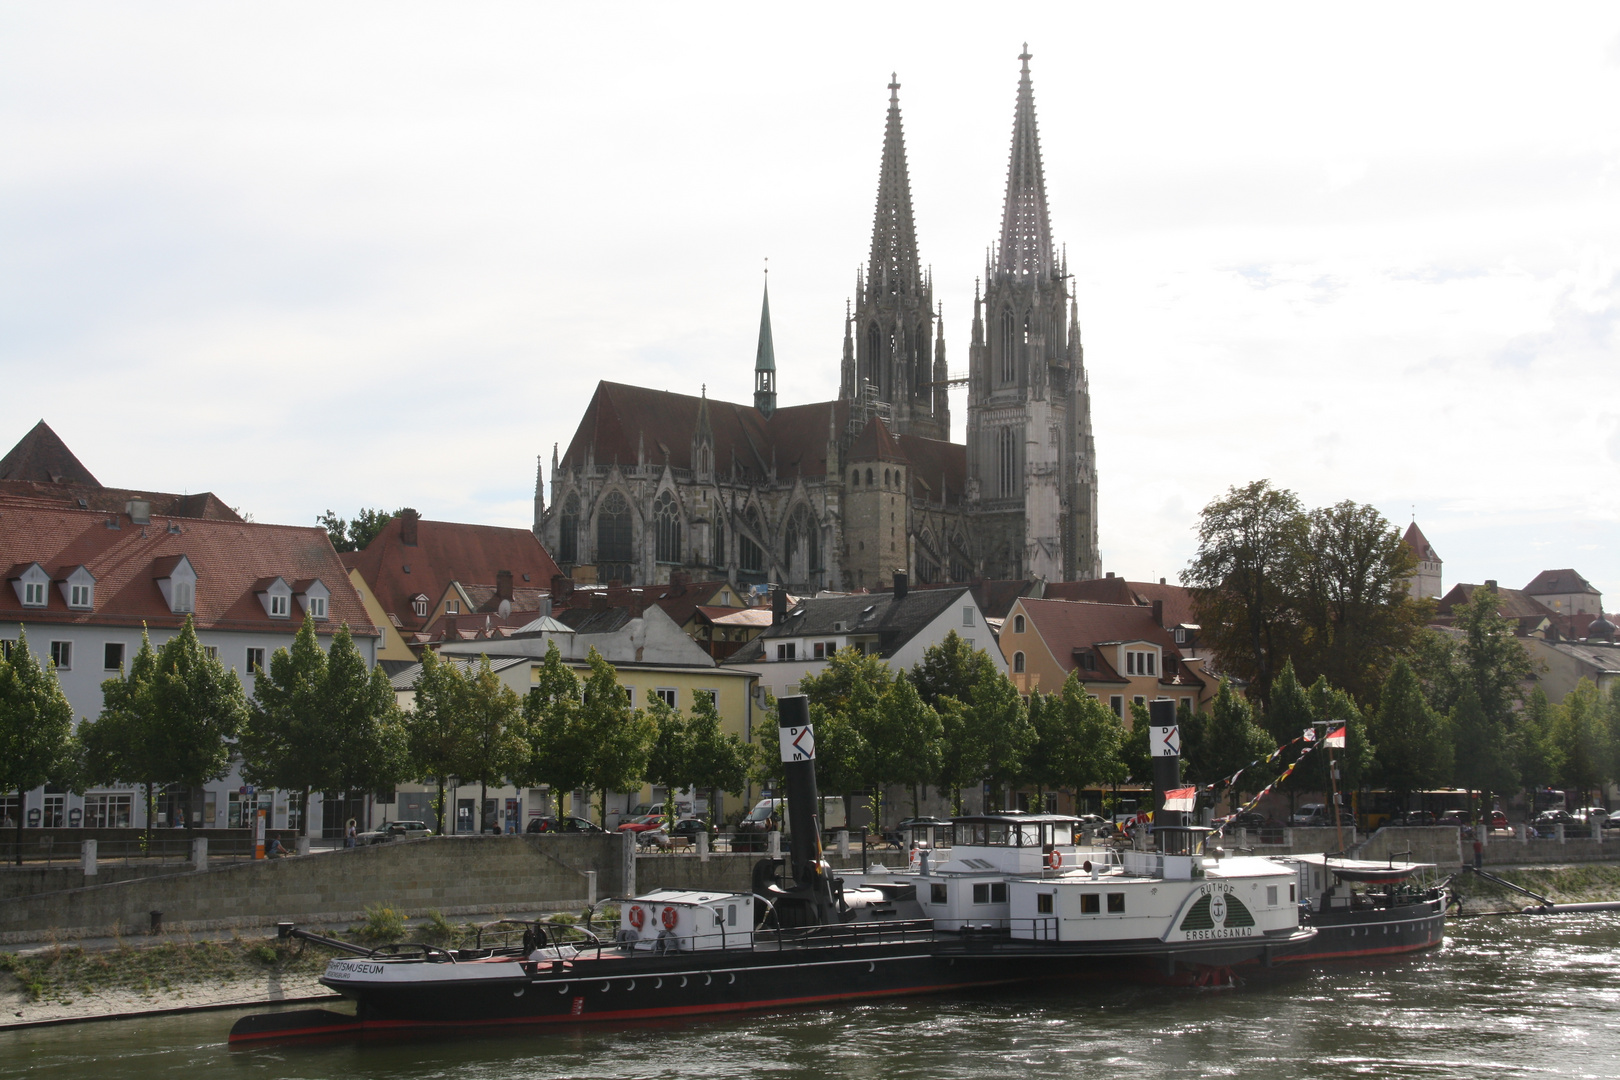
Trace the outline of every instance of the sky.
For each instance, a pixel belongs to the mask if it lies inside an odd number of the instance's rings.
[[[890,78],[898,73],[921,258],[933,268],[952,367],[966,370],[974,281],[999,230],[1021,47],[1028,41],[1053,229],[1075,277],[1092,395],[1104,568],[1136,580],[1175,579],[1193,554],[1198,510],[1231,487],[1266,477],[1312,506],[1370,502],[1402,529],[1414,514],[1445,563],[1445,584],[1492,579],[1520,588],[1543,568],[1575,567],[1611,598],[1620,595],[1620,7],[1611,4],[807,5],[5,3],[0,6],[0,437],[7,446],[43,417],[106,485],[213,493],[260,521],[311,525],[322,511],[412,505],[430,519],[529,525],[537,460],[569,440],[599,378],[748,402],[766,258],[782,404],[835,396],[845,303],[869,244]],[[966,391],[951,401],[961,439]]]

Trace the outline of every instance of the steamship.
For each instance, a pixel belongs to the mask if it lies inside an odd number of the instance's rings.
[[[557,940],[544,923],[521,924],[522,940],[508,946],[451,950],[424,945],[368,950],[285,925],[282,932],[348,951],[329,964],[320,981],[356,1003],[355,1014],[310,1010],[245,1016],[231,1029],[232,1044],[313,1037],[472,1030],[540,1024],[638,1021],[991,987],[1046,978],[1105,977],[1136,971],[1194,983],[1247,961],[1264,961],[1311,940],[1315,931],[1300,926],[1293,868],[1257,858],[1212,859],[1201,850],[1207,829],[1162,825],[1156,832],[1159,851],[1116,854],[1085,846],[1077,817],[1005,813],[958,818],[950,854],[920,848],[916,867],[833,875],[817,842],[794,844],[789,857],[760,860],[749,893],[662,890],[623,899],[615,932],[580,943]],[[819,838],[813,740],[806,698],[780,699],[780,742],[791,832],[796,837]]]

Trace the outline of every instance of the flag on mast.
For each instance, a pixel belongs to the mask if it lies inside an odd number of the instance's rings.
[[[1346,744],[1346,727],[1342,725],[1326,736],[1325,745],[1331,748],[1343,748]]]
[[[1166,791],[1165,795],[1164,810],[1169,811],[1193,812],[1197,791],[1197,787],[1185,787]]]

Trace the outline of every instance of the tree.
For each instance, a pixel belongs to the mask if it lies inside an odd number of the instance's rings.
[[[886,663],[877,657],[851,649],[837,650],[822,671],[802,677],[798,688],[808,698],[815,727],[818,787],[844,797],[847,813],[851,808],[855,792],[871,787],[879,789],[891,779],[884,770],[887,761],[873,755],[869,740],[872,734],[881,730],[880,703],[894,680]],[[881,806],[874,808],[880,818]]]
[[[131,661],[128,672],[102,682],[103,708],[97,719],[84,722],[79,731],[82,776],[87,784],[127,783],[144,787],[146,832],[149,836],[155,820],[154,795],[163,771],[159,748],[153,729],[159,722],[151,701],[151,690],[159,661],[144,627],[141,645]]]
[[[1552,736],[1562,765],[1558,773],[1561,788],[1582,793],[1582,805],[1590,805],[1592,792],[1601,790],[1612,777],[1613,739],[1604,702],[1596,686],[1590,679],[1582,678],[1553,711]]]
[[[307,615],[290,649],[281,647],[271,656],[269,672],[261,670],[255,680],[255,691],[238,744],[244,779],[258,786],[302,793],[305,834],[314,835],[314,821],[308,811],[311,792],[382,791],[396,784],[408,774],[406,737],[392,687],[381,666],[369,671],[345,624],[334,637],[328,654],[320,648],[314,619]]]
[[[1490,717],[1477,694],[1474,681],[1470,680],[1463,684],[1458,700],[1451,711],[1451,723],[1454,739],[1457,781],[1463,787],[1486,794],[1511,790],[1519,785],[1506,727]]]
[[[1308,690],[1307,695],[1314,719],[1327,722],[1327,732],[1342,724],[1346,730],[1346,744],[1331,755],[1331,759],[1338,767],[1337,788],[1341,794],[1359,789],[1374,759],[1374,749],[1368,734],[1365,717],[1353,698],[1342,689],[1331,685],[1325,677],[1319,677]],[[1327,769],[1330,755],[1325,750],[1311,755],[1296,775],[1305,774],[1308,783],[1316,784],[1314,790],[1329,791],[1336,782]]]
[[[346,521],[339,517],[330,508],[316,518],[316,522],[326,529],[336,552],[346,552],[362,550],[377,536],[392,518],[399,515],[404,510],[397,510],[391,513],[376,509],[362,508],[356,512],[352,521]]]
[[[437,833],[444,834],[445,792],[449,778],[459,766],[467,736],[467,715],[463,704],[465,681],[455,665],[440,659],[433,649],[425,649],[422,654],[422,669],[416,681],[414,707],[405,715],[404,724],[410,774],[436,784],[435,812]]]
[[[8,656],[0,654],[0,790],[18,792],[15,855],[18,865],[22,862],[23,799],[27,791],[49,782],[62,782],[72,770],[74,750],[72,709],[57,680],[53,667],[42,667],[28,648],[26,632],[21,630]]]
[[[1029,723],[1024,703],[1010,679],[991,667],[973,686],[966,714],[971,743],[979,752],[977,773],[987,786],[989,801],[1003,803],[1008,786],[1017,780],[1025,766],[1027,756],[1035,741],[1034,732]]]
[[[1499,594],[1493,586],[1486,584],[1475,589],[1470,601],[1454,610],[1454,627],[1463,634],[1457,648],[1462,669],[1461,675],[1472,685],[1478,704],[1487,720],[1507,730],[1511,728],[1516,709],[1522,702],[1522,687],[1533,672],[1529,656],[1514,634],[1514,621],[1498,614]]]
[[[937,710],[942,708],[942,699],[949,697],[965,705],[970,701],[973,688],[983,680],[997,673],[995,664],[984,650],[975,648],[952,629],[941,642],[925,650],[922,660],[912,668],[911,679],[923,701]]]
[[[653,726],[645,714],[631,707],[626,690],[618,683],[616,670],[592,647],[587,658],[589,673],[584,681],[583,700],[579,713],[579,731],[590,752],[586,762],[584,786],[598,794],[599,824],[606,825],[606,799],[609,791],[623,791],[640,786],[644,779],[654,734]]]
[[[1273,746],[1270,735],[1254,721],[1253,712],[1245,698],[1232,690],[1229,682],[1223,678],[1213,704],[1210,717],[1203,730],[1200,764],[1205,782],[1217,782],[1243,770],[1240,779],[1231,787],[1232,804],[1235,811],[1241,792],[1260,790],[1271,777],[1270,765],[1252,764],[1270,753]]]
[[[924,701],[910,678],[902,671],[895,678],[882,698],[867,735],[868,750],[872,757],[874,773],[889,782],[909,788],[912,796],[912,816],[919,816],[921,791],[939,774],[944,730],[938,711]]]
[[[487,655],[480,655],[477,671],[469,671],[462,679],[461,706],[465,713],[463,728],[466,736],[461,745],[456,766],[457,777],[464,782],[476,781],[480,787],[480,833],[488,830],[487,788],[504,784],[509,776],[523,768],[530,747],[521,727],[521,702],[515,691],[503,684],[493,669]]]
[[[1234,487],[1204,508],[1200,516],[1197,553],[1181,575],[1182,583],[1192,589],[1206,644],[1232,674],[1249,683],[1260,702],[1268,700],[1272,677],[1294,644],[1296,629],[1292,598],[1298,582],[1300,553],[1307,547],[1309,524],[1298,497],[1290,490],[1273,488],[1268,480],[1258,480],[1242,488]]]
[[[1373,507],[1348,500],[1310,512],[1304,557],[1298,560],[1300,577],[1298,601],[1301,637],[1295,651],[1308,675],[1324,676],[1358,700],[1376,704],[1378,694],[1394,660],[1408,651],[1430,614],[1432,602],[1412,598],[1407,584],[1416,569],[1416,558],[1392,525]]]
[[[1275,746],[1287,746],[1299,739],[1315,720],[1307,690],[1298,680],[1292,659],[1285,662],[1273,684],[1271,697],[1264,710],[1264,724]],[[1307,778],[1303,769],[1298,769],[1280,787],[1289,794],[1291,809],[1297,794],[1301,791]]]
[[[978,769],[984,753],[977,742],[977,733],[970,721],[967,708],[961,700],[952,695],[944,694],[939,697],[936,710],[940,718],[942,734],[937,784],[943,792],[948,793],[953,815],[960,815],[963,811],[962,789],[978,780],[981,774]]]
[[[1126,737],[1123,723],[1114,712],[1089,695],[1075,673],[1071,672],[1058,695],[1042,697],[1032,692],[1029,704],[1029,719],[1036,741],[1029,756],[1031,777],[1040,784],[1067,791],[1076,796],[1086,787],[1118,780],[1122,772],[1121,750]]]
[[[751,754],[748,746],[735,735],[723,731],[720,717],[713,698],[699,694],[694,700],[688,719],[688,737],[691,756],[686,778],[689,787],[709,791],[709,812],[711,822],[716,818],[719,792],[740,792],[746,783]]]
[[[1517,722],[1513,746],[1521,784],[1528,789],[1550,787],[1559,779],[1563,769],[1562,753],[1554,734],[1554,710],[1539,684],[1533,689]],[[1614,726],[1611,713],[1611,731]]]
[[[579,679],[563,660],[555,642],[550,641],[543,661],[536,670],[534,683],[523,701],[523,728],[528,741],[528,757],[512,778],[517,784],[549,784],[557,800],[556,811],[560,816],[563,811],[562,796],[583,786],[591,750],[580,728],[579,715],[582,693]]]
[[[1376,748],[1374,774],[1378,783],[1396,795],[1403,810],[1408,808],[1410,793],[1443,785],[1451,775],[1454,767],[1453,741],[1447,718],[1430,705],[1412,668],[1404,659],[1397,659],[1381,690],[1379,705],[1372,718],[1369,734]]]

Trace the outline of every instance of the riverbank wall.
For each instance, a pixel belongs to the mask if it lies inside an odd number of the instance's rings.
[[[360,919],[369,905],[390,905],[409,917],[437,911],[445,916],[580,908],[596,897],[621,893],[634,877],[634,856],[625,837],[617,835],[435,837],[292,858],[238,863],[0,899],[0,942],[111,936],[147,931],[159,911],[162,925],[175,930],[205,930],[269,924],[281,920],[330,923]]]

